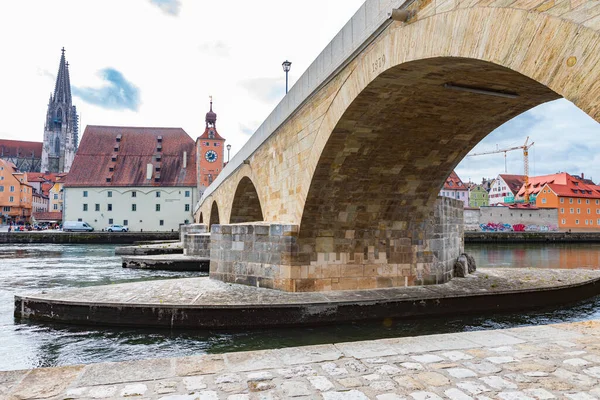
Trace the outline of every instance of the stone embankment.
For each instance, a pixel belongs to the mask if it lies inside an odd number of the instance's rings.
[[[177,241],[168,242],[153,242],[144,244],[137,241],[135,245],[129,246],[124,246],[115,248],[115,255],[130,256],[161,255],[170,254],[178,255],[176,254],[183,254],[184,250],[181,242]]]
[[[489,331],[480,331],[256,351],[159,359],[0,372],[0,396],[10,400],[40,398],[63,399],[98,399],[139,398],[156,400],[240,400],[263,399],[386,400],[437,400],[502,399],[506,400],[565,399],[600,399],[600,321],[582,322]]]
[[[157,255],[131,256],[122,256],[122,266],[126,268],[155,270],[184,271],[196,271],[209,273],[210,259],[202,257],[192,256],[188,256],[181,254],[161,254]]]
[[[119,284],[15,296],[15,318],[79,324],[181,328],[219,328],[223,329],[328,324],[365,320],[401,319],[411,317],[517,310],[576,301],[600,294],[600,270],[568,270],[491,268],[479,270],[466,278],[456,278],[447,283],[439,285],[397,287],[382,289],[316,292],[287,292],[222,282],[204,277]]]
[[[464,239],[465,243],[501,243],[544,242],[562,242],[566,243],[583,242],[600,242],[600,232],[480,232],[464,231]]]
[[[179,232],[71,232],[53,231],[50,230],[46,231],[18,232],[0,232],[0,244],[17,243],[46,243],[69,244],[130,244],[140,241],[175,240],[179,238]]]

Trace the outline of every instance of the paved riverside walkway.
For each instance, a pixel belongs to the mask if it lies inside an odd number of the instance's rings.
[[[566,270],[489,268],[480,270],[466,278],[456,278],[446,284],[382,289],[293,293],[226,283],[205,277],[142,282],[51,291],[36,294],[15,296],[15,316],[19,318],[99,325],[156,326],[179,328],[239,328],[268,326],[333,323],[370,319],[452,314],[468,312],[488,312],[492,310],[522,310],[528,307],[565,303],[600,294],[600,270]]]
[[[107,363],[16,371],[0,372],[0,399],[94,399],[119,398],[175,400],[250,400],[257,399],[394,400],[539,399],[600,399],[600,321],[581,322],[486,331],[480,331],[267,350],[112,363]]]

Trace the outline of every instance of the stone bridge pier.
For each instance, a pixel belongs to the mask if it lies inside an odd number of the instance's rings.
[[[451,276],[451,264],[462,250],[462,214],[457,203],[436,197],[447,177],[468,152],[489,133],[512,118],[540,104],[565,97],[593,118],[600,121],[600,4],[591,0],[410,0],[368,0],[313,63],[267,119],[205,192],[195,210],[195,222],[206,221],[211,227],[211,278],[290,291],[309,291],[370,288],[446,282]],[[400,21],[389,20],[392,8],[406,8],[408,19]]]
[[[367,229],[330,230],[317,237],[302,237],[298,225],[274,223],[244,223],[212,226],[210,249],[210,277],[227,282],[291,291],[318,291],[383,288],[401,286],[444,283],[451,279],[455,260],[463,250],[463,208],[461,202],[447,198],[439,198],[430,214],[409,222],[398,221],[387,226],[383,224]]]

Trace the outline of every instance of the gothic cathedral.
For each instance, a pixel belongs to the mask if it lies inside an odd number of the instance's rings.
[[[71,91],[68,64],[65,60],[65,49],[63,48],[57,77],[54,92],[50,97],[45,125],[41,164],[41,172],[58,172],[56,173],[68,172],[74,159],[78,144],[78,116],[76,111],[76,107],[72,105]]]
[[[225,139],[220,136],[216,129],[216,124],[217,114],[212,111],[212,98],[211,96],[210,105],[210,110],[206,115],[206,125],[204,133],[196,140],[197,174],[199,196],[201,197],[205,189],[214,181],[225,165],[224,154],[224,147]]]

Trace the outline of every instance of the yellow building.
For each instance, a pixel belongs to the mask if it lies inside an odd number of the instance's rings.
[[[3,224],[9,223],[28,222],[31,217],[33,189],[28,183],[26,173],[18,172],[13,163],[0,159],[0,219]]]
[[[63,185],[64,177],[57,176],[56,180],[49,192],[49,207],[48,212],[54,212],[63,211],[64,193],[63,189]]]

